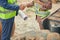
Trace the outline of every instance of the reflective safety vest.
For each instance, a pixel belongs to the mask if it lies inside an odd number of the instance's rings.
[[[4,8],[0,6],[0,18],[3,19],[8,19],[13,17],[16,16],[16,11],[11,10],[7,9]],[[11,4],[15,4],[16,2],[16,0],[8,0],[8,3]]]
[[[43,11],[40,10],[41,7],[42,9],[42,5],[39,4],[35,2],[35,0],[34,1],[34,6],[27,9],[26,12],[31,11],[36,12],[34,13],[38,16],[40,16],[40,18],[44,18],[48,16],[50,13],[50,11],[49,10]]]

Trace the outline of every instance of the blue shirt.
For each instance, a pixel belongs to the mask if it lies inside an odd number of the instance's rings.
[[[7,9],[16,11],[18,14],[19,6],[18,5],[8,4],[8,1],[7,3],[8,0],[0,0],[0,6],[1,6]]]

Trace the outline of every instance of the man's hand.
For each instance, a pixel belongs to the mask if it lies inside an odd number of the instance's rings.
[[[20,6],[20,10],[24,10],[26,6],[27,5],[21,4]]]

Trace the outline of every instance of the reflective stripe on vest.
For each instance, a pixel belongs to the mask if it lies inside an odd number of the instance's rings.
[[[13,10],[7,10],[2,7],[0,7],[0,13],[6,14],[7,13],[13,12]],[[3,9],[4,9],[4,10],[3,11]]]
[[[11,12],[13,13],[8,13],[6,14],[0,13],[0,18],[4,19],[8,19],[14,17],[16,14],[16,12]]]
[[[14,4],[18,1],[14,0],[8,0],[8,3],[10,4]]]
[[[0,6],[0,18],[4,19],[8,19],[13,17],[16,16],[16,11],[6,9]],[[8,3],[11,4],[15,4],[16,2],[16,0],[8,0]]]

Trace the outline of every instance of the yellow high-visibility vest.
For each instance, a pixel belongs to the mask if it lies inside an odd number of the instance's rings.
[[[13,17],[16,16],[16,11],[11,10],[7,9],[4,8],[0,6],[0,18],[3,19],[8,19]],[[16,0],[8,0],[9,5],[10,4],[12,4],[16,3]]]

